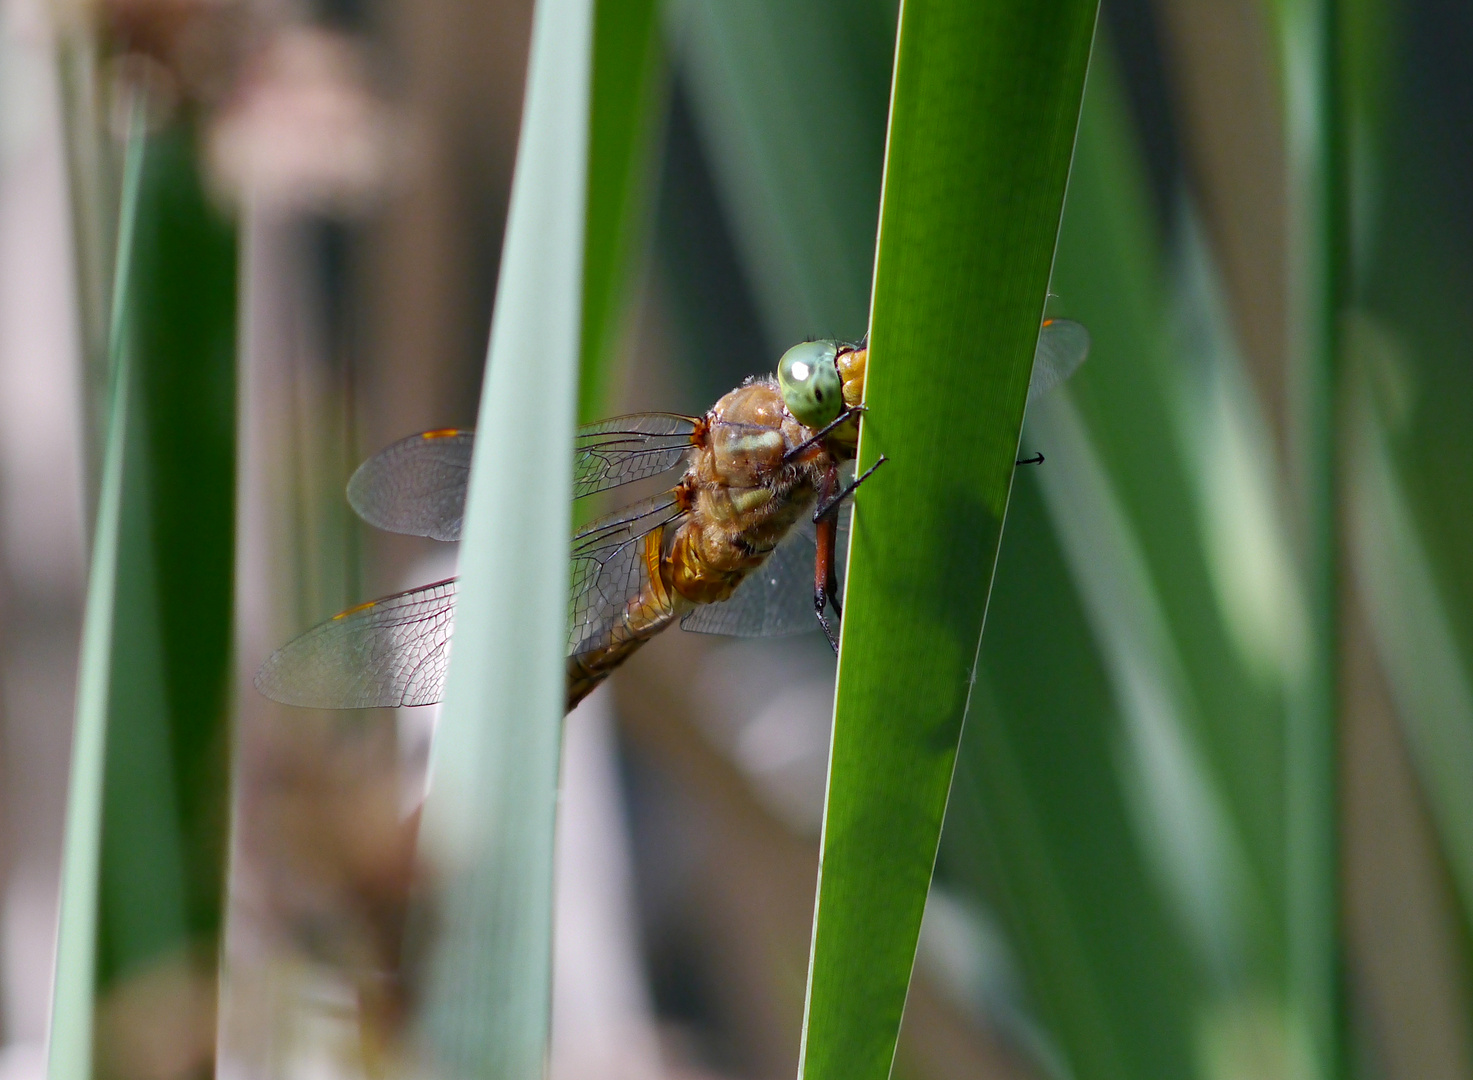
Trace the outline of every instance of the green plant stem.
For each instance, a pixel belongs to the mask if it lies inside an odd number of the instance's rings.
[[[98,908],[98,869],[102,840],[102,798],[116,596],[126,427],[128,423],[129,366],[123,321],[127,308],[115,300],[112,306],[113,324],[108,333],[112,387],[100,482],[83,629],[63,860],[62,883],[48,1060],[48,1080],[87,1080],[92,1071]],[[114,280],[115,296],[125,296],[144,147],[141,116],[135,114],[127,143]]]
[[[76,747],[69,803],[63,911],[58,951],[52,1077],[89,1077],[95,1061],[126,1072],[132,1016],[141,1008],[177,1014],[183,1047],[208,1047],[199,1030],[211,1026],[214,964],[221,928],[229,792],[227,687],[230,652],[234,521],[235,233],[205,198],[196,164],[194,132],[181,123],[144,137],[141,103],[133,117],[121,209],[109,346],[112,358],[110,419],[80,665]],[[190,1069],[207,1067],[206,1049],[189,1059]]]
[[[1288,1000],[1316,1076],[1325,1080],[1346,1075],[1343,966],[1339,951],[1340,912],[1337,778],[1339,747],[1337,736],[1341,573],[1339,539],[1337,418],[1340,408],[1339,328],[1349,247],[1340,92],[1339,17],[1336,0],[1285,0],[1281,8],[1286,92],[1290,238],[1291,323],[1292,453],[1308,631],[1302,671],[1290,694],[1286,751],[1286,812]]]

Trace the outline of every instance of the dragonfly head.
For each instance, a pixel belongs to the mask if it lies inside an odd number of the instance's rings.
[[[842,383],[836,362],[837,345],[830,341],[811,341],[795,345],[782,355],[778,368],[778,381],[787,410],[804,426],[815,429],[823,427],[835,419],[843,407]]]

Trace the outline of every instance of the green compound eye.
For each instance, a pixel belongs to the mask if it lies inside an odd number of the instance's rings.
[[[811,341],[795,345],[784,353],[778,367],[778,378],[785,405],[794,418],[807,427],[817,429],[834,420],[843,408],[841,379],[836,365],[837,345],[828,341]]]

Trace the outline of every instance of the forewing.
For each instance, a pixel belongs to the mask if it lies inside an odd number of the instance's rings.
[[[474,437],[472,431],[449,429],[411,436],[393,444],[366,460],[353,474],[347,488],[348,501],[363,520],[386,531],[425,536],[448,542],[460,539],[466,491]]]
[[[642,413],[618,417],[585,426],[578,431],[575,447],[574,496],[581,497],[665,472],[681,464],[692,446],[691,437],[695,424],[694,418],[670,413]]]
[[[681,628],[687,631],[745,637],[787,636],[820,629],[813,605],[815,564],[817,556],[816,530],[811,518],[805,516],[762,563],[746,577],[726,601],[697,607],[682,617]],[[847,556],[850,507],[846,505],[839,512],[839,535],[835,553],[841,593]]]
[[[572,655],[599,647],[607,641],[610,628],[621,618],[629,601],[638,595],[649,579],[643,540],[647,534],[677,520],[683,514],[676,490],[670,490],[592,522],[573,538],[572,546],[568,654]]]
[[[474,438],[470,430],[448,429],[408,437],[373,455],[356,470],[348,484],[348,501],[364,521],[387,531],[451,541],[460,540]],[[695,419],[671,413],[643,413],[616,418],[580,428],[575,443],[574,497],[582,497],[664,472],[681,464],[690,448]]]
[[[452,578],[352,608],[293,639],[267,659],[255,677],[255,687],[268,697],[290,705],[330,709],[427,705],[442,700],[453,623],[456,583]]]
[[[1028,403],[1032,403],[1072,376],[1087,357],[1091,343],[1089,333],[1081,323],[1062,319],[1049,319],[1044,322],[1040,330],[1028,395]]]

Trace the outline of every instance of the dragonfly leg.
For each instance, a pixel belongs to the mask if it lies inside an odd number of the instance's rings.
[[[784,463],[789,462],[811,447],[820,442],[832,432],[847,421],[862,414],[867,410],[863,404],[845,408],[835,419],[798,445],[785,452],[783,459]]]
[[[839,651],[839,644],[838,639],[826,615],[819,611],[818,616],[818,620],[832,649],[837,657]]]
[[[813,520],[817,523],[828,517],[832,516],[840,505],[847,499],[852,496],[862,483],[868,479],[880,466],[889,460],[882,454],[873,465],[836,495],[831,498],[821,498],[818,506],[814,514]]]
[[[837,617],[842,620],[842,609],[837,577],[837,559],[830,561],[827,574],[826,589],[827,597]]]
[[[1032,465],[1042,464],[1045,460],[1044,455],[1040,452],[1036,452],[1031,457],[1015,461],[1015,466]]]
[[[842,617],[837,585],[836,552],[837,530],[837,516],[830,515],[817,523],[815,568],[814,601],[815,612],[829,642],[837,655],[838,643],[835,634],[825,613],[827,606],[832,605],[836,616]],[[827,493],[836,483],[837,471],[833,470],[822,487]]]

